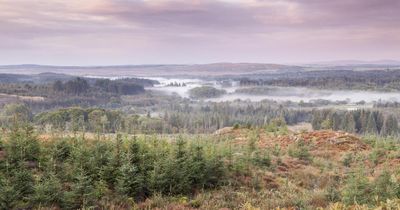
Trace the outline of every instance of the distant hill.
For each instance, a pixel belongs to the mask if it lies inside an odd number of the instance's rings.
[[[25,74],[40,74],[50,72],[79,76],[110,76],[156,77],[173,77],[171,76],[192,77],[221,76],[255,75],[277,73],[293,73],[305,71],[326,70],[375,70],[400,69],[400,61],[390,60],[367,61],[347,60],[335,61],[296,65],[289,65],[262,63],[224,63],[196,64],[144,65],[130,65],[108,66],[54,66],[29,64],[17,65],[8,65],[0,66],[0,73]]]
[[[45,73],[33,74],[25,74],[5,73],[0,73],[0,83],[20,83],[18,82],[25,83],[42,83],[53,82],[57,80],[63,81],[68,80],[69,80],[76,77],[77,76],[74,76],[63,74],[47,72],[43,72]]]
[[[311,64],[318,65],[323,65],[336,66],[355,65],[391,65],[400,66],[400,61],[394,60],[390,60],[386,59],[387,60],[364,61],[360,60],[341,60],[333,61],[319,62],[313,63]]]
[[[256,74],[265,73],[283,72],[287,71],[290,72],[302,70],[302,67],[276,64],[243,63],[242,63],[215,63],[211,64],[176,65],[134,65],[112,66],[52,66],[32,65],[28,64],[22,65],[14,65],[0,66],[0,73],[34,74],[37,74],[45,72],[53,72],[65,74],[84,76],[96,75],[97,76],[211,76],[234,75],[247,74],[252,73]]]
[[[335,61],[331,61],[319,62],[308,63],[296,64],[303,67],[305,71],[321,71],[342,70],[362,71],[379,70],[400,70],[400,61],[394,60],[381,60],[371,61],[351,60],[339,60]]]

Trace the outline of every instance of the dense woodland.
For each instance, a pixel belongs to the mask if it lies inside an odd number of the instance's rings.
[[[190,90],[189,91],[190,97],[198,99],[213,98],[218,97],[226,93],[226,91],[209,86],[203,86],[201,87],[196,87]]]
[[[127,114],[120,110],[113,110],[97,108],[84,108],[74,107],[33,114],[27,105],[21,104],[10,104],[5,106],[0,116],[0,121],[3,128],[8,128],[16,118],[25,122],[33,123],[37,129],[46,132],[66,132],[75,133],[79,132],[110,133],[124,132],[129,133],[154,133],[212,133],[217,130],[226,127],[238,126],[247,127],[262,127],[277,118],[282,119],[287,125],[294,125],[303,122],[310,122],[314,130],[329,129],[340,131],[346,131],[352,133],[387,136],[397,136],[399,132],[398,115],[389,110],[376,110],[363,109],[351,111],[328,109],[304,109],[284,108],[280,105],[267,102],[251,103],[242,102],[230,103],[206,103],[202,105],[198,104],[194,105],[189,103],[183,105],[171,104],[165,108],[163,113],[156,115],[150,113],[144,114]]]
[[[43,111],[51,109],[75,106],[88,107],[96,106],[97,107],[105,107],[110,108],[121,107],[122,100],[121,97],[125,95],[136,95],[145,93],[144,87],[151,86],[156,83],[155,81],[143,79],[134,79],[136,78],[111,80],[107,79],[96,79],[78,78],[80,77],[69,80],[61,81],[60,79],[50,83],[26,83],[22,82],[10,83],[0,83],[0,93],[12,96],[19,96],[26,97],[25,103],[35,112]],[[9,99],[1,103],[5,104],[11,100]]]
[[[64,96],[83,96],[88,95],[89,92],[92,95],[111,94],[118,95],[126,95],[142,93],[144,92],[144,86],[142,83],[149,85],[152,84],[147,81],[140,82],[135,80],[129,79],[112,80],[106,79],[97,79],[92,85],[87,79],[79,78],[79,77],[74,79],[63,82],[60,79],[52,83],[39,84],[21,83],[0,83],[0,92],[7,94],[15,94],[23,96],[41,96],[45,97]]]
[[[203,105],[195,105],[188,103],[182,105],[176,104],[170,104],[159,110],[164,110],[161,114],[153,116],[150,112],[144,115],[134,114],[127,114],[120,110],[113,110],[97,108],[86,108],[73,107],[44,112],[37,114],[33,114],[27,105],[21,104],[10,104],[5,106],[0,116],[1,125],[6,128],[10,126],[15,117],[26,122],[32,122],[39,130],[50,132],[70,132],[74,133],[83,131],[99,133],[114,133],[118,132],[135,133],[211,133],[221,128],[237,125],[252,127],[264,126],[276,118],[282,118],[287,124],[292,125],[301,122],[310,121],[311,117],[311,111],[306,111],[283,108],[277,104],[271,104],[262,102],[255,104],[243,102],[235,103],[207,103]]]
[[[312,114],[312,118],[311,122],[314,130],[324,129],[343,130],[351,133],[368,134],[372,135],[393,136],[397,136],[399,133],[398,116],[391,113],[384,113],[381,111],[359,110],[353,111],[346,111],[324,110],[315,110]]]
[[[396,91],[400,90],[400,70],[387,70],[365,71],[335,70],[330,71],[316,71],[278,74],[262,77],[264,76],[259,76],[259,78],[253,78],[251,77],[239,79],[240,85],[245,86],[263,86],[308,87],[314,87],[328,89],[362,90]]]

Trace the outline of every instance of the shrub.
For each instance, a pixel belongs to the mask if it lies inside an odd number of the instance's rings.
[[[361,204],[365,204],[371,201],[372,197],[371,196],[371,187],[365,174],[364,170],[360,169],[359,170],[354,172],[348,177],[344,188],[342,192],[342,199],[344,203],[349,204],[355,204],[353,203]]]
[[[342,162],[344,166],[349,167],[350,167],[350,166],[353,161],[353,157],[352,153],[347,153],[347,155],[346,153],[342,159]]]
[[[310,153],[309,154],[309,149],[307,145],[305,144],[304,140],[299,140],[294,144],[290,145],[288,151],[289,156],[297,158],[301,160],[310,161],[312,160],[312,157]]]

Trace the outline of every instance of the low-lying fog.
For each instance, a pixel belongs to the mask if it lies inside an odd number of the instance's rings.
[[[350,103],[354,103],[364,101],[367,103],[371,103],[375,101],[395,101],[400,102],[400,92],[384,92],[368,91],[346,90],[323,90],[310,88],[296,87],[243,87],[239,86],[238,82],[232,81],[224,81],[193,79],[172,78],[154,77],[142,77],[140,78],[156,80],[160,83],[152,87],[148,87],[145,89],[163,92],[166,94],[177,94],[182,97],[188,98],[190,89],[203,86],[212,86],[218,89],[224,89],[227,93],[217,98],[210,98],[205,100],[207,101],[218,102],[239,100],[261,101],[265,99],[279,101],[308,102],[319,99],[334,101],[346,101]],[[88,76],[94,78],[104,78],[112,79],[130,78],[128,77],[106,77]],[[251,93],[247,93],[250,91],[242,91],[251,88],[259,89]]]
[[[183,97],[189,97],[188,91],[193,88],[205,85],[209,85],[219,89],[224,89],[228,93],[218,98],[207,99],[207,101],[219,102],[224,101],[232,101],[237,99],[255,101],[261,101],[265,99],[280,101],[308,102],[312,100],[321,99],[333,101],[344,101],[346,100],[351,103],[355,103],[360,101],[364,101],[368,103],[375,101],[400,101],[400,93],[396,92],[384,92],[364,91],[330,90],[321,90],[308,88],[288,87],[267,87],[265,91],[252,94],[246,93],[239,93],[241,88],[249,88],[247,87],[240,87],[237,83],[231,81],[227,82],[208,81],[197,79],[178,79],[156,78],[149,78],[160,82],[160,84],[147,89],[161,91],[168,94],[177,94]]]

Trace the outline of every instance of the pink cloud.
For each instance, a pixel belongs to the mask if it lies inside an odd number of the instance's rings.
[[[95,65],[96,60],[106,63],[172,63],[233,61],[282,62],[339,59],[381,59],[383,54],[386,58],[400,59],[400,41],[398,37],[400,30],[400,0],[341,0],[331,1],[309,0],[226,0],[222,1],[201,0],[191,1],[177,0],[173,1],[115,0],[27,1],[0,0],[0,48],[0,53],[5,63],[21,63],[32,62],[41,63],[86,64],[88,60]]]

